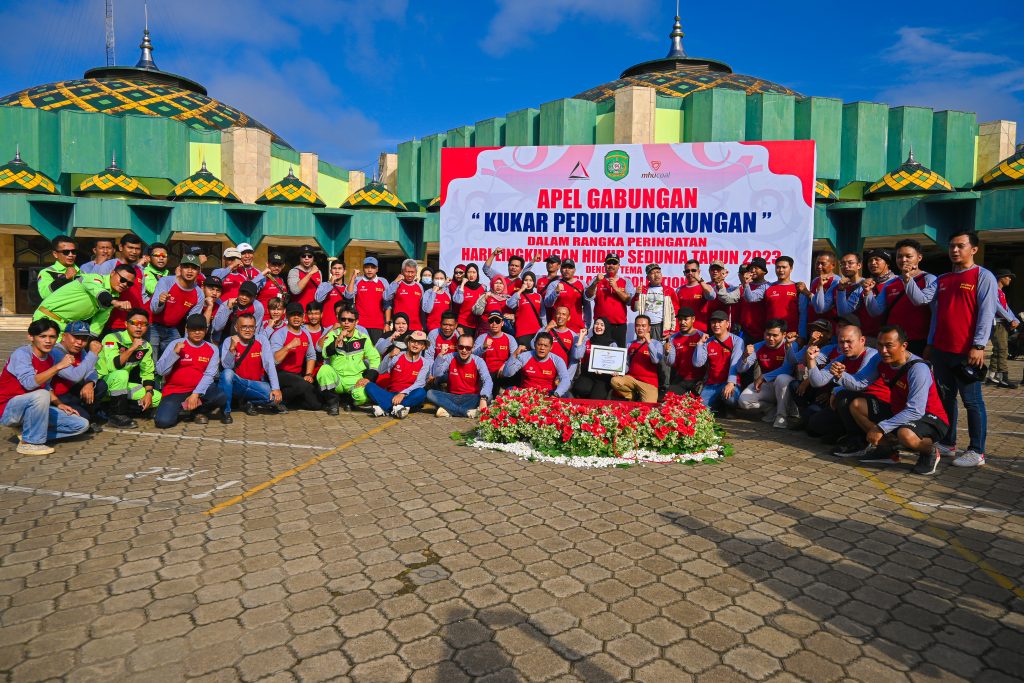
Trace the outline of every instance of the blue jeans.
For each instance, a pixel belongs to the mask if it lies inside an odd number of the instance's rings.
[[[21,426],[23,443],[40,445],[49,440],[63,439],[81,434],[88,430],[90,421],[80,416],[68,415],[51,405],[49,391],[45,389],[39,389],[11,398],[5,406],[0,421],[5,426]]]
[[[169,347],[172,342],[184,336],[176,328],[168,327],[154,323],[150,325],[149,334],[149,341],[152,347],[153,358],[155,363],[162,355],[164,350]]]
[[[477,409],[479,406],[480,394],[456,394],[435,390],[428,390],[426,393],[426,399],[435,405],[446,410],[452,417],[466,417],[469,410]]]
[[[393,407],[392,401],[398,392],[391,392],[382,388],[375,383],[371,382],[365,386],[365,390],[371,401],[382,408],[388,413]],[[400,404],[409,408],[416,408],[422,406],[426,399],[426,390],[422,388],[418,388],[408,393]]]
[[[966,360],[966,356],[945,352],[932,348],[930,360],[933,367],[938,392],[949,421],[949,429],[946,435],[940,440],[940,444],[951,446],[956,442],[958,417],[957,394],[961,397],[967,413],[969,438],[968,449],[983,454],[985,453],[987,425],[987,415],[982,392],[982,382],[965,383],[957,377],[954,369]]]
[[[220,375],[219,386],[225,397],[224,413],[231,413],[232,399],[237,396],[244,402],[249,402],[256,405],[267,405],[272,402],[270,395],[271,387],[270,383],[249,380],[239,377],[232,369],[224,369]]]
[[[183,402],[187,399],[190,394],[176,394],[164,395],[154,417],[154,423],[157,428],[165,429],[174,426],[179,420]],[[212,384],[201,397],[201,406],[193,413],[207,413],[225,405],[225,394],[216,384]]]
[[[718,384],[705,384],[701,392],[701,397],[704,403],[708,408],[713,409],[724,407],[724,404],[732,405],[736,405],[740,391],[736,386],[731,398],[727,399],[721,394],[727,383],[720,383]]]

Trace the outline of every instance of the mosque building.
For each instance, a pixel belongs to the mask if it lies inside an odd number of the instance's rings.
[[[806,96],[762,78],[738,74],[722,61],[686,55],[680,21],[676,16],[668,55],[628,67],[618,78],[575,95],[401,143],[395,152],[381,153],[376,180],[322,161],[315,152],[301,152],[250,115],[211,97],[201,83],[158,69],[147,28],[137,65],[90,68],[82,78],[31,87],[0,98],[0,159],[11,159],[0,167],[0,314],[28,313],[36,306],[34,273],[52,263],[49,240],[62,233],[75,237],[84,261],[95,238],[134,232],[147,242],[167,242],[174,261],[190,243],[207,245],[208,267],[217,267],[222,249],[244,241],[257,246],[257,263],[264,263],[269,248],[291,255],[296,246],[309,243],[357,268],[367,252],[378,256],[387,271],[404,258],[435,262],[439,236],[440,150],[445,147],[814,139],[818,147],[814,247],[851,252],[913,236],[930,246],[926,266],[938,273],[948,268],[943,256],[946,236],[956,229],[975,228],[983,237],[981,260],[989,268],[1009,267],[1024,275],[1024,146],[1015,149],[1015,121],[978,123],[973,113]],[[1024,307],[1024,293],[1015,293],[1017,307]]]

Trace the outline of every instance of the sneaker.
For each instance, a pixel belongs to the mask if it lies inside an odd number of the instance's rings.
[[[761,417],[761,421],[767,424],[772,424],[775,420],[775,418],[771,412],[767,412]]]
[[[951,445],[953,446],[942,444],[935,444],[935,446],[939,451],[940,457],[951,458],[955,458],[957,455],[957,451],[955,445]]]
[[[55,449],[44,444],[33,444],[24,442],[20,442],[16,449],[17,453],[24,455],[41,456],[48,455],[54,453]]]
[[[397,405],[391,410],[391,415],[397,419],[404,419],[408,415],[410,410],[408,407],[401,405]]]
[[[472,419],[473,419],[477,418],[479,414],[479,410],[477,409],[472,409],[467,411],[467,413],[466,417]]]
[[[985,465],[985,455],[969,449],[953,461],[952,465],[959,467],[979,467]]]
[[[788,420],[784,415],[780,415],[774,418],[773,427],[779,429],[786,429],[790,426]]]
[[[133,429],[138,427],[137,422],[129,416],[116,414],[113,414],[109,416],[108,424],[116,428],[123,429]]]
[[[929,454],[920,456],[916,465],[913,467],[912,472],[919,475],[931,475],[935,473],[941,457],[939,449],[934,446]]]
[[[858,458],[858,464],[887,465],[892,465],[901,463],[899,453],[890,448],[869,447],[869,452]]]
[[[220,420],[222,424],[233,424],[233,418],[230,412],[225,412],[220,415]]]
[[[249,402],[245,406],[245,414],[248,416],[258,416],[258,409],[253,403]]]
[[[372,408],[373,415],[376,417],[382,417],[386,415],[385,411],[378,405],[374,405]]]
[[[340,411],[339,405],[335,404],[331,404],[326,408],[326,412],[328,416],[338,416]]]
[[[289,411],[283,404],[279,403],[271,403],[268,407],[271,413],[280,414],[285,414]]]
[[[209,419],[207,415],[200,413],[199,414],[195,414],[193,420],[194,424],[201,425],[205,425],[209,423]]]
[[[89,432],[93,434],[97,434],[102,432],[103,428],[101,424],[94,422],[89,425]]]
[[[444,418],[451,417],[451,415],[446,409],[439,407],[436,412],[434,416]]]
[[[861,443],[851,442],[846,442],[833,450],[832,455],[842,458],[861,457],[869,452],[870,447],[866,446]]]

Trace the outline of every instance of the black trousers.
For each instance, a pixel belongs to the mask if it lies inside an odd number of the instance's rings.
[[[607,326],[608,333],[621,349],[626,347],[626,342],[627,324],[608,324]]]
[[[285,371],[278,369],[278,377],[284,401],[288,405],[299,405],[303,408],[310,410],[319,410],[323,407],[320,398],[320,391],[316,382],[306,382],[302,375]]]
[[[680,395],[684,395],[688,393],[700,396],[700,392],[703,387],[703,382],[699,380],[684,380],[677,377],[672,377],[666,388],[666,392]]]
[[[582,373],[575,381],[572,386],[572,395],[577,398],[600,400],[606,400],[611,392],[610,381],[610,376],[590,373]]]
[[[371,341],[375,346],[380,339],[384,333],[384,329],[372,328],[365,328],[368,336],[370,337]]]
[[[81,389],[81,385],[77,385],[68,392],[60,397],[62,402],[77,410],[80,415],[91,422],[96,421],[96,414],[100,406],[100,402],[104,397],[106,393],[106,384],[101,381],[95,384],[94,389],[94,398],[93,403],[87,404],[80,398],[79,393]]]

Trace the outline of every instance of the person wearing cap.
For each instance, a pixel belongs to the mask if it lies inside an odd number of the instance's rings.
[[[60,401],[73,408],[83,417],[89,420],[93,431],[101,431],[95,420],[98,403],[103,397],[103,389],[96,393],[98,377],[95,369],[99,353],[102,347],[86,321],[73,321],[66,325],[61,340],[52,349],[54,360],[58,362],[66,356],[72,357],[72,365],[61,370],[52,380],[51,387],[54,394]]]
[[[97,389],[110,398],[109,425],[122,429],[138,427],[132,416],[159,406],[163,395],[156,388],[155,354],[152,345],[147,341],[149,320],[144,309],[133,309],[127,313],[126,330],[114,331],[104,337],[96,368],[98,378]]]
[[[237,292],[242,283],[247,282],[256,283],[258,293],[258,284],[256,280],[261,277],[261,272],[253,266],[254,256],[254,249],[251,244],[243,242],[237,246],[238,256],[238,261],[233,263],[233,267],[230,272],[221,275],[223,283],[224,292],[222,295],[225,300],[229,300],[237,296]]]
[[[499,388],[503,387],[505,383],[500,376],[501,371],[508,359],[519,346],[517,340],[503,330],[504,319],[500,312],[492,311],[487,318],[487,332],[476,337],[473,349],[473,353],[483,359],[492,379]],[[497,280],[497,282],[504,284],[504,280]]]
[[[322,275],[315,261],[315,252],[313,247],[309,245],[303,245],[299,250],[299,263],[289,271],[287,278],[288,289],[291,296],[291,301],[299,303],[304,309],[307,304],[315,299],[317,289],[322,283]]]
[[[143,257],[143,241],[136,235],[129,233],[120,238],[120,249],[117,257],[108,261],[94,269],[93,275],[100,275],[109,276],[121,265],[128,265],[135,274],[130,287],[120,290],[116,298],[121,304],[114,307],[107,322],[107,330],[120,330],[125,329],[125,316],[127,311],[134,308],[147,309],[148,297],[145,293],[145,275],[142,267],[148,262],[148,257]]]
[[[714,411],[719,412],[727,406],[736,404],[740,393],[737,387],[739,369],[744,349],[743,340],[738,336],[729,332],[729,318],[723,311],[716,311],[709,316],[709,333],[703,334],[693,356],[693,365],[697,368],[707,367],[707,372],[701,394],[704,404]]]
[[[749,263],[746,271],[742,276],[742,290],[743,305],[739,313],[739,326],[743,339],[752,343],[762,339],[766,317],[764,303],[764,296],[770,284],[765,278],[768,270],[767,262],[761,257],[755,257]]]
[[[827,406],[831,392],[831,387],[814,387],[811,383],[808,368],[812,365],[819,367],[834,360],[838,353],[836,345],[832,343],[833,327],[838,325],[838,318],[831,320],[821,317],[808,324],[808,340],[804,347],[790,351],[790,360],[795,369],[794,379],[790,382],[790,397],[799,415],[795,420],[790,420],[790,427],[806,425],[810,417]],[[813,355],[807,353],[814,346]]]
[[[259,288],[259,293],[257,299],[266,308],[269,302],[274,299],[280,299],[285,303],[288,298],[288,287],[285,279],[281,274],[285,265],[284,256],[276,251],[269,254],[267,267],[253,280]]]
[[[125,264],[120,264],[108,275],[87,274],[56,290],[42,301],[33,314],[33,320],[45,318],[50,319],[61,325],[77,320],[87,320],[94,333],[101,334],[107,325],[113,310],[127,310],[131,307],[129,303],[118,298],[122,294],[135,285],[137,273],[135,268]]]
[[[89,421],[78,414],[76,410],[60,401],[50,390],[50,385],[56,374],[73,365],[73,359],[66,354],[58,363],[51,351],[57,341],[60,328],[56,322],[48,319],[38,319],[29,324],[28,331],[29,343],[14,350],[0,373],[0,424],[21,430],[17,452],[21,454],[41,456],[53,453],[55,449],[46,445],[46,441],[72,437],[86,432],[89,428]]]
[[[230,282],[225,282],[229,276],[241,267],[241,252],[235,247],[227,247],[222,253],[222,267],[213,270],[211,275],[220,279],[222,283],[223,296],[226,298],[234,298],[238,287],[241,283],[242,279],[238,278]]]
[[[409,321],[409,330],[423,330],[422,307],[423,288],[418,279],[419,264],[413,259],[404,259],[401,268],[401,277],[390,283],[385,290],[384,299],[384,305],[392,310],[392,320],[395,314],[404,313]]]
[[[664,339],[671,335],[674,328],[676,317],[676,312],[680,307],[674,290],[664,285],[662,269],[659,264],[649,264],[645,267],[646,281],[640,291],[635,291],[630,301],[630,306],[633,311],[647,316],[651,323],[652,338]]]
[[[447,354],[454,353],[459,335],[457,327],[457,317],[455,313],[449,310],[441,315],[439,327],[430,331],[428,335],[428,345],[425,356],[431,359]]]
[[[740,374],[746,372],[757,366],[761,374],[739,394],[738,405],[742,410],[765,410],[762,420],[772,423],[774,428],[783,429],[789,428],[789,419],[798,417],[798,411],[791,402],[789,394],[794,372],[794,366],[791,355],[799,347],[795,341],[787,342],[787,322],[780,318],[772,318],[765,322],[764,340],[755,344],[747,344],[739,369]]]
[[[185,338],[180,339],[167,348],[156,363],[156,370],[164,379],[162,400],[156,410],[154,421],[156,427],[162,429],[173,427],[180,420],[182,411],[187,411],[196,424],[207,424],[211,413],[221,408],[221,421],[228,425],[231,421],[230,412],[224,412],[226,397],[221,388],[214,382],[220,368],[220,354],[217,346],[206,340],[207,322],[202,315],[190,315],[186,320]]]
[[[667,387],[668,392],[679,394],[691,393],[699,395],[707,368],[694,366],[694,356],[697,348],[703,337],[703,333],[695,328],[696,314],[690,307],[681,307],[677,313],[678,331],[664,342],[665,357],[670,369],[670,375]]]
[[[912,276],[903,275],[905,294],[916,305],[930,304],[932,316],[928,342],[931,349],[930,358],[949,422],[949,430],[939,443],[940,454],[947,457],[955,454],[958,414],[956,403],[959,394],[967,411],[969,442],[967,450],[952,462],[957,467],[976,467],[985,465],[985,449],[987,433],[987,415],[980,378],[974,374],[984,367],[985,349],[991,336],[998,300],[999,287],[993,274],[974,262],[980,243],[977,231],[957,231],[949,238],[948,253],[953,270],[939,276],[931,285],[921,289]]]
[[[690,259],[684,264],[685,276],[685,282],[676,290],[676,298],[680,307],[689,307],[696,313],[695,328],[703,332],[707,332],[708,318],[707,307],[711,300],[715,299],[716,295],[711,286],[705,282],[701,274],[701,265],[698,260]]]
[[[233,334],[224,340],[220,352],[222,368],[218,384],[225,394],[224,421],[227,425],[233,422],[231,415],[234,399],[240,399],[248,416],[256,416],[258,407],[266,407],[277,413],[286,412],[282,404],[283,398],[273,357],[267,339],[257,332],[259,327],[255,317],[252,313],[244,312],[237,316]]]
[[[863,300],[863,306],[858,313],[864,333],[868,340],[869,345],[874,345],[874,339],[887,319],[887,302],[891,305],[898,295],[893,290],[898,289],[902,290],[901,281],[891,270],[894,263],[894,257],[891,251],[886,249],[873,249],[866,254],[869,276],[861,281],[860,288],[851,290],[846,293],[846,310],[858,310],[858,303]]]
[[[197,276],[196,281],[201,288],[204,283],[206,277],[201,269],[204,267],[207,262],[208,258],[204,251],[202,246],[198,244],[193,244],[186,248],[183,255],[190,255],[196,257],[200,265],[200,271]],[[176,268],[176,275],[178,269]]]
[[[158,282],[161,278],[166,277],[171,273],[168,267],[168,250],[166,244],[159,242],[155,242],[147,248],[148,260],[143,269],[144,275],[144,288],[147,297],[151,299],[153,295]]]
[[[706,312],[709,318],[711,313],[718,311],[725,312],[731,323],[740,319],[742,314],[743,302],[741,285],[735,286],[728,283],[727,279],[729,272],[723,260],[713,260],[708,266],[710,282],[705,283],[715,297],[706,304]]]
[[[634,320],[634,339],[627,348],[627,368],[625,374],[612,376],[610,384],[613,392],[625,400],[637,400],[647,403],[657,403],[659,392],[659,367],[664,355],[663,341],[652,338],[648,316],[640,314]]]
[[[359,314],[352,308],[338,307],[338,326],[328,331],[323,340],[323,352],[324,364],[317,373],[316,378],[328,415],[337,416],[342,402],[347,413],[352,407],[365,405],[369,400],[364,387],[376,376],[376,368],[381,364],[381,358],[368,334],[358,326]]]
[[[514,314],[513,331],[518,344],[528,346],[537,332],[545,327],[547,322],[546,309],[543,304],[543,294],[536,288],[537,279],[534,273],[528,271],[523,274],[521,279],[522,283],[507,301],[506,306]]]
[[[512,384],[521,388],[535,389],[552,396],[565,397],[569,395],[574,374],[560,357],[552,353],[554,341],[551,332],[541,331],[534,337],[532,350],[521,345],[502,370],[503,377],[512,379]]]
[[[548,284],[545,292],[544,303],[548,308],[553,309],[560,307],[566,307],[570,313],[569,325],[574,329],[580,329],[589,326],[590,310],[585,301],[585,289],[581,280],[575,276],[576,264],[572,259],[564,259],[561,264],[561,274],[559,279]]]
[[[386,279],[378,275],[379,261],[374,257],[368,255],[363,262],[363,272],[354,269],[345,296],[353,302],[361,324],[375,344],[390,326],[392,311],[385,306],[385,297],[389,284]]]
[[[500,278],[505,279],[505,292],[512,292],[518,290],[522,284],[522,275],[533,267],[533,261],[527,263],[522,256],[511,254],[507,261],[507,275],[500,274],[493,266],[496,257],[507,251],[504,247],[495,247],[483,265],[483,274],[491,281]]]
[[[836,256],[831,252],[822,252],[816,256],[814,265],[817,275],[812,281],[809,288],[800,283],[796,283],[800,294],[808,299],[807,319],[809,323],[823,318],[832,326],[838,314],[836,306],[836,293],[840,280],[835,271],[837,263]]]
[[[425,318],[425,327],[428,332],[428,337],[440,327],[443,315],[452,310],[452,303],[450,290],[448,286],[446,275],[443,270],[438,269],[433,275],[430,287],[425,286],[421,302],[421,310]]]
[[[609,252],[604,259],[604,277],[595,277],[587,287],[584,295],[587,301],[593,302],[593,317],[604,317],[609,327],[609,333],[621,348],[625,346],[627,326],[627,306],[635,294],[635,288],[630,280],[619,276],[620,258],[617,253]]]
[[[425,387],[431,368],[422,354],[428,344],[427,336],[421,329],[409,332],[406,343],[407,347],[402,353],[384,358],[374,379],[363,387],[373,404],[373,414],[379,417],[389,414],[398,419],[403,419],[409,414],[410,410],[422,406],[426,399]]]
[[[83,264],[80,269],[80,273],[85,274],[95,274],[97,268],[113,258],[115,251],[115,243],[113,239],[108,237],[99,237],[94,240],[92,251],[92,259]]]
[[[217,343],[233,334],[235,322],[238,316],[245,313],[254,315],[257,321],[257,325],[261,329],[265,314],[265,310],[262,304],[256,300],[258,293],[257,285],[252,280],[245,280],[238,286],[235,298],[224,300],[222,294],[222,301],[223,305],[219,307],[211,324],[211,342]]]
[[[1010,310],[1005,291],[1013,281],[1015,277],[1014,273],[1008,269],[1003,268],[996,270],[994,274],[998,285],[996,312],[992,334],[992,351],[989,376],[985,383],[992,383],[1003,388],[1015,389],[1019,386],[1009,380],[1007,360],[1009,347],[1009,333],[1020,325],[1020,319]]]
[[[202,315],[208,322],[208,333],[212,332],[214,320],[216,320],[220,310],[224,306],[221,300],[222,288],[222,282],[219,277],[212,275],[204,279],[203,286],[203,294],[195,306],[190,313],[190,315]]]
[[[286,306],[287,325],[274,332],[269,338],[270,346],[278,372],[278,378],[284,401],[290,405],[301,404],[306,410],[318,410],[323,407],[319,395],[319,388],[316,384],[314,370],[316,359],[315,345],[311,336],[303,327],[305,316],[305,308],[295,300]]]
[[[346,270],[343,258],[339,257],[331,262],[329,269],[329,278],[316,289],[315,300],[323,306],[322,325],[328,329],[334,328],[337,323],[335,311],[336,305],[340,302],[347,302],[345,295],[346,288],[345,279]]]
[[[562,258],[556,254],[551,254],[544,261],[546,270],[546,274],[538,279],[536,287],[538,292],[544,295],[549,285],[561,278],[560,270]],[[545,311],[547,320],[552,320],[554,311],[552,307],[546,307]]]
[[[492,377],[484,358],[474,354],[474,341],[472,335],[467,334],[459,337],[455,352],[441,355],[433,362],[430,375],[438,386],[447,381],[447,391],[436,389],[428,389],[425,399],[437,407],[436,417],[464,417],[475,418],[486,409],[493,392],[493,384]]]
[[[170,275],[160,278],[151,294],[149,305],[152,316],[152,323],[149,333],[155,356],[159,357],[168,344],[182,336],[184,329],[184,320],[200,302],[201,292],[196,280],[200,272],[199,258],[189,254],[182,257],[175,275]]]
[[[52,252],[55,262],[51,265],[39,271],[37,278],[37,288],[40,300],[44,299],[59,288],[73,281],[79,275],[80,271],[76,264],[77,252],[77,246],[75,240],[69,237],[61,235],[54,238],[51,242]]]

